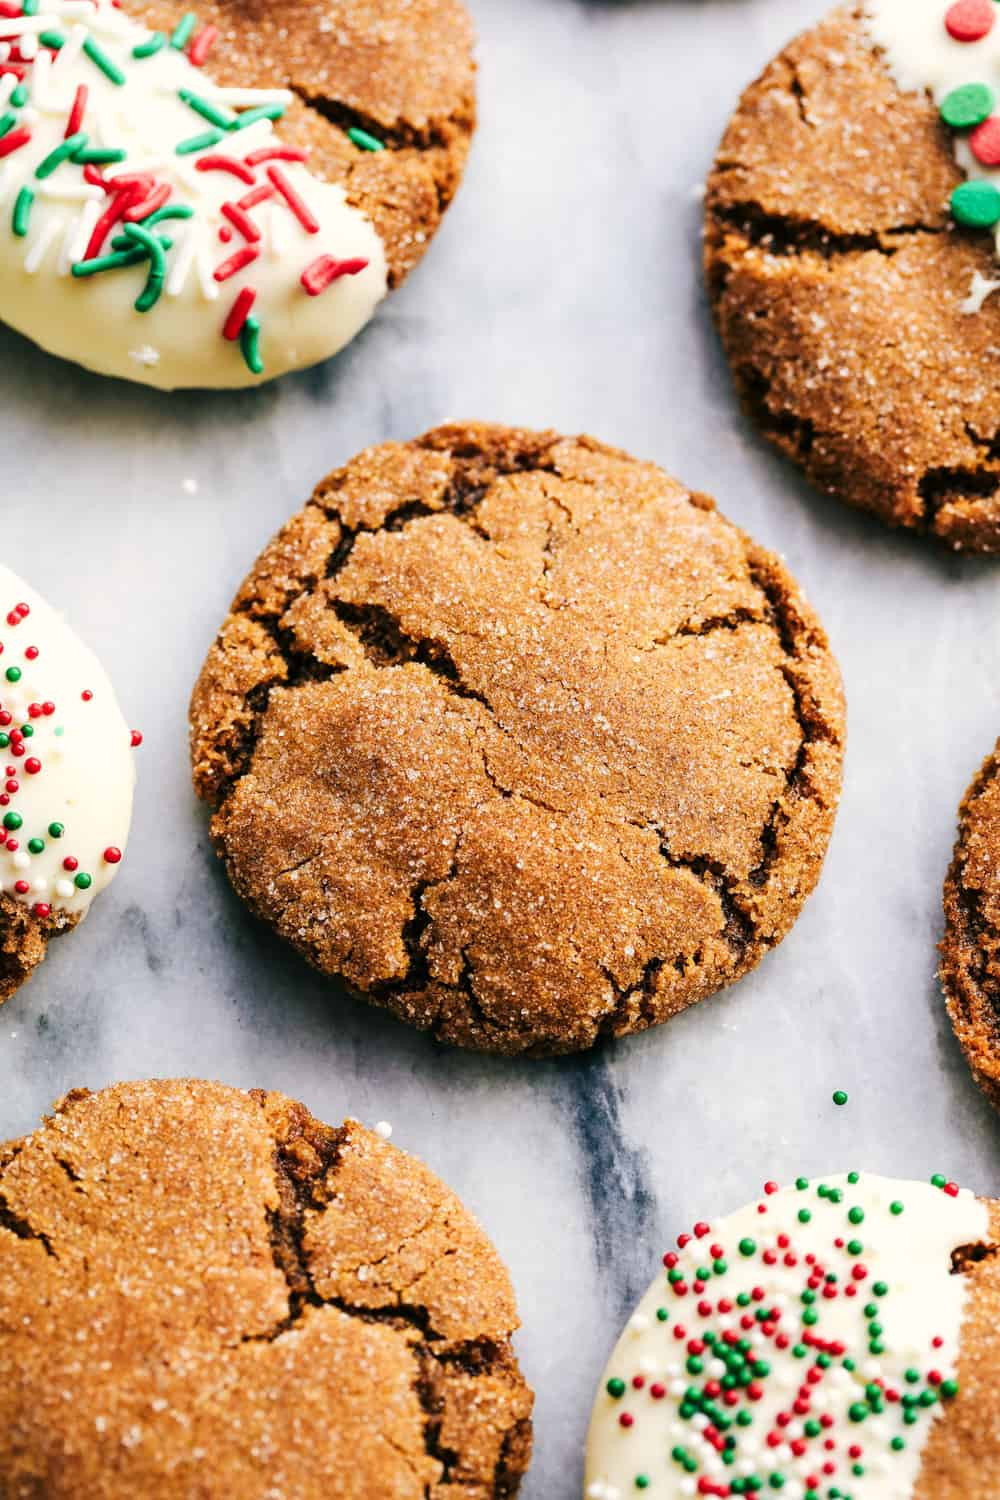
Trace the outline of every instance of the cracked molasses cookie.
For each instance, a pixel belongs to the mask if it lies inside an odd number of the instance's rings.
[[[211,833],[238,895],[313,964],[368,1000],[454,1044],[509,1054],[566,1052],[658,1023],[745,973],[788,931],[818,877],[839,794],[843,741],[841,681],[820,625],[783,565],[655,466],[581,437],[458,424],[366,451],[328,477],[255,563],[209,655],[191,701],[194,786],[215,809]]]
[[[135,776],[133,750],[142,736],[128,729],[108,678],[96,658],[46,602],[7,568],[0,565],[0,810],[0,1003],[8,999],[44,957],[51,938],[74,927],[86,914],[94,898],[112,881],[121,863],[130,827]]]
[[[1000,553],[1000,268],[996,240],[1000,203],[1000,9],[990,0],[872,0],[842,7],[787,48],[745,93],[723,139],[708,183],[705,262],[711,300],[738,389],[760,430],[826,490],[895,524],[931,534],[954,548]]]
[[[1000,742],[968,790],[961,806],[958,837],[944,892],[946,930],[941,945],[941,976],[954,1029],[978,1083],[996,1106],[1000,1108]]]
[[[249,1500],[488,1500],[515,1494],[530,1454],[532,1399],[510,1347],[517,1316],[508,1276],[490,1242],[460,1203],[423,1165],[352,1121],[330,1129],[283,1095],[188,1080],[122,1084],[97,1093],[73,1091],[30,1137],[0,1147],[0,1491],[6,1500],[173,1500],[179,1496]]]
[[[665,1499],[781,1494],[784,1500],[994,1500],[1000,1451],[1000,1204],[980,1199],[937,1174],[928,1184],[853,1173],[783,1187],[768,1181],[758,1202],[680,1236],[611,1356],[594,1408],[589,1438],[585,1490],[587,1500],[625,1500],[640,1491]]]
[[[32,6],[4,7],[0,27],[0,318],[51,352],[100,372],[163,387],[249,385],[334,355],[368,321],[379,301],[419,261],[458,185],[476,118],[471,26],[460,0],[206,0],[195,15],[179,0],[39,0]]]

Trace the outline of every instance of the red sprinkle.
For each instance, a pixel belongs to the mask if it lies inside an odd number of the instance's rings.
[[[19,894],[26,895],[30,890],[30,883],[24,880],[18,880],[15,884],[14,890]]]
[[[988,166],[1000,165],[1000,116],[992,116],[977,127],[970,133],[969,140],[971,149],[978,162]]]
[[[309,209],[279,166],[273,165],[266,168],[270,179],[304,229],[311,234],[319,232],[319,225]]]
[[[121,850],[115,846],[110,846],[104,850],[103,858],[105,862],[109,864],[115,865],[121,862],[122,856]]]
[[[48,918],[51,914],[51,908],[48,903],[38,902],[33,906],[32,910],[34,915],[39,918]]]
[[[995,0],[957,0],[950,7],[945,17],[945,25],[949,35],[957,41],[969,43],[978,41],[988,35],[992,29],[996,18]]]
[[[249,185],[254,185],[256,180],[254,174],[246,164],[234,157],[221,153],[213,153],[199,157],[195,164],[196,170],[204,172],[213,171],[227,171]]]
[[[132,748],[138,748],[143,742],[143,736],[141,732],[136,730],[131,730],[130,740]]]
[[[222,332],[224,338],[232,342],[238,339],[257,295],[255,289],[245,286],[239,293],[224,323]]]
[[[308,151],[301,148],[284,145],[261,147],[244,158],[251,167],[269,160],[304,161],[308,158]]]
[[[88,94],[88,87],[84,84],[80,84],[77,88],[66,126],[64,138],[67,139],[78,132],[81,126],[87,104]]]
[[[218,36],[218,28],[210,24],[204,26],[193,39],[188,50],[188,57],[192,64],[199,67],[203,66],[206,59]]]
[[[237,273],[258,258],[260,252],[255,246],[247,245],[242,247],[217,267],[214,272],[214,279],[221,283]]]
[[[27,774],[36,775],[42,770],[42,762],[36,757],[29,757],[24,764],[24,769]]]
[[[160,184],[155,186],[149,194],[137,202],[133,202],[125,211],[123,216],[124,222],[138,222],[157,210],[165,204],[171,195],[171,187],[167,184]]]
[[[301,284],[309,296],[318,296],[334,281],[346,275],[356,275],[365,269],[369,263],[365,258],[338,260],[328,255],[322,255],[308,265],[300,277]]]
[[[267,183],[256,186],[238,200],[238,205],[241,209],[248,210],[275,196],[276,191],[272,184]]]
[[[261,239],[261,231],[248,214],[238,203],[228,201],[221,204],[221,212],[239,231],[248,242],[255,243]]]
[[[31,130],[27,127],[21,127],[0,138],[0,158],[6,157],[26,145],[31,139]],[[0,72],[13,70],[10,65],[0,65]],[[19,73],[19,77],[24,75]]]

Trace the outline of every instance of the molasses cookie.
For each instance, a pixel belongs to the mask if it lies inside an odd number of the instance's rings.
[[[761,431],[827,491],[892,523],[931,534],[956,549],[1000,552],[1000,267],[996,239],[1000,205],[1000,11],[992,0],[872,0],[836,9],[823,23],[791,44],[745,93],[723,140],[708,182],[705,261],[711,300],[738,389]]]
[[[55,611],[26,584],[0,564],[0,836],[0,1003],[9,998],[45,955],[48,940],[76,925],[86,914],[94,897],[112,881],[122,860],[130,825],[134,783],[134,748],[142,737],[127,728],[110,683],[100,664]]]
[[[378,302],[419,261],[459,183],[475,119],[471,27],[460,0],[290,0],[278,7],[247,0],[206,0],[196,15],[179,0],[28,0],[0,17],[0,318],[51,352],[100,372],[163,387],[249,385],[334,355],[369,320]]]
[[[332,1129],[281,1095],[188,1080],[122,1084],[98,1093],[74,1090],[34,1134],[0,1148],[0,1489],[9,1500],[167,1500],[196,1495],[206,1500],[328,1500],[488,1500],[515,1494],[530,1455],[532,1399],[510,1347],[517,1316],[509,1279],[490,1242],[460,1203],[424,1166],[353,1121]]]
[[[801,1500],[994,1500],[1000,1448],[1000,1204],[980,1200],[940,1175],[924,1185],[855,1173],[783,1188],[768,1181],[759,1201],[712,1224],[698,1222],[663,1259],[663,1268],[627,1326],[610,1360],[594,1408],[587,1448],[586,1500],[622,1500],[641,1491],[657,1497],[772,1495]]]
[[[470,424],[368,450],[321,482],[308,503],[265,550],[239,591],[192,696],[192,756],[196,791],[215,808],[211,832],[237,894],[315,966],[368,1000],[456,1045],[510,1054],[566,1052],[658,1023],[745,973],[786,934],[817,879],[832,826],[842,773],[843,711],[839,674],[818,621],[784,566],[661,470],[588,439]]]
[[[1000,742],[971,785],[961,805],[958,837],[944,892],[946,931],[941,946],[941,976],[952,1022],[975,1077],[994,1104],[1000,1107]]]

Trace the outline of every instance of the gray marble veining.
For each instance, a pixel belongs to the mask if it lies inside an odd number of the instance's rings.
[[[934,975],[942,880],[960,794],[1000,728],[998,566],[935,552],[817,497],[759,443],[736,409],[700,291],[698,188],[737,92],[790,34],[824,11],[819,0],[471,0],[480,31],[482,122],[466,183],[427,261],[340,361],[253,394],[167,397],[84,376],[0,331],[4,455],[3,558],[67,611],[112,671],[130,719],[144,730],[136,820],[124,872],[84,925],[0,1014],[0,1137],[23,1132],[66,1087],[150,1074],[194,1073],[288,1090],[326,1118],[391,1119],[397,1142],[421,1154],[479,1212],[512,1268],[524,1316],[520,1353],[538,1393],[536,1458],[526,1500],[577,1495],[591,1391],[627,1308],[651,1277],[662,1241],[693,1218],[744,1202],[763,1177],[860,1166],[921,1177],[939,1166],[983,1190],[1000,1188],[998,1125],[970,1082],[946,1022]],[[341,999],[242,914],[208,848],[204,816],[189,792],[185,740],[189,687],[235,585],[261,545],[325,471],[364,445],[462,415],[588,431],[663,463],[788,559],[822,613],[845,672],[850,704],[850,748],[842,809],[822,884],[790,938],[747,980],[668,1026],[595,1056],[556,1063],[511,1063],[445,1052],[373,1011]],[[829,1103],[838,1085],[852,1095],[843,1111]]]

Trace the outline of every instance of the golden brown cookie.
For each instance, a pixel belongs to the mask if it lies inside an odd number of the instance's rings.
[[[1000,552],[1000,379],[1000,299],[990,295],[976,311],[973,288],[1000,275],[991,234],[957,227],[949,210],[951,193],[963,180],[954,141],[928,92],[903,92],[871,39],[861,6],[845,5],[788,47],[745,93],[722,141],[707,187],[705,266],[712,304],[739,393],[760,430],[825,490],[892,523],[931,534],[955,548]],[[896,5],[897,17],[944,29],[945,0],[928,16],[928,0],[914,0],[914,9]]]
[[[587,439],[470,424],[366,451],[321,482],[309,502],[264,551],[236,597],[195,689],[191,709],[194,786],[215,809],[211,832],[238,895],[315,966],[414,1025],[459,1045],[511,1054],[565,1052],[658,1023],[748,971],[788,931],[818,876],[837,804],[844,742],[840,677],[819,623],[783,565],[659,469]]]
[[[490,1242],[458,1201],[424,1166],[351,1120],[334,1130],[282,1095],[188,1080],[121,1084],[98,1093],[74,1090],[34,1134],[0,1148],[0,1494],[7,1500],[176,1500],[180,1496],[225,1500],[487,1500],[515,1493],[531,1452],[531,1398],[510,1346],[518,1318],[508,1277]]]
[[[944,892],[946,931],[940,947],[942,957],[941,974],[951,1020],[975,1077],[993,1103],[1000,1108],[1000,743],[983,765],[961,804],[958,837]]]
[[[593,1410],[586,1465],[585,1500],[620,1500],[645,1490],[663,1500],[780,1494],[798,1500],[995,1500],[1000,1443],[1000,1206],[936,1174],[929,1182],[900,1181],[857,1171],[812,1182],[802,1176],[785,1188],[769,1180],[757,1201],[679,1236],[612,1353]]]

